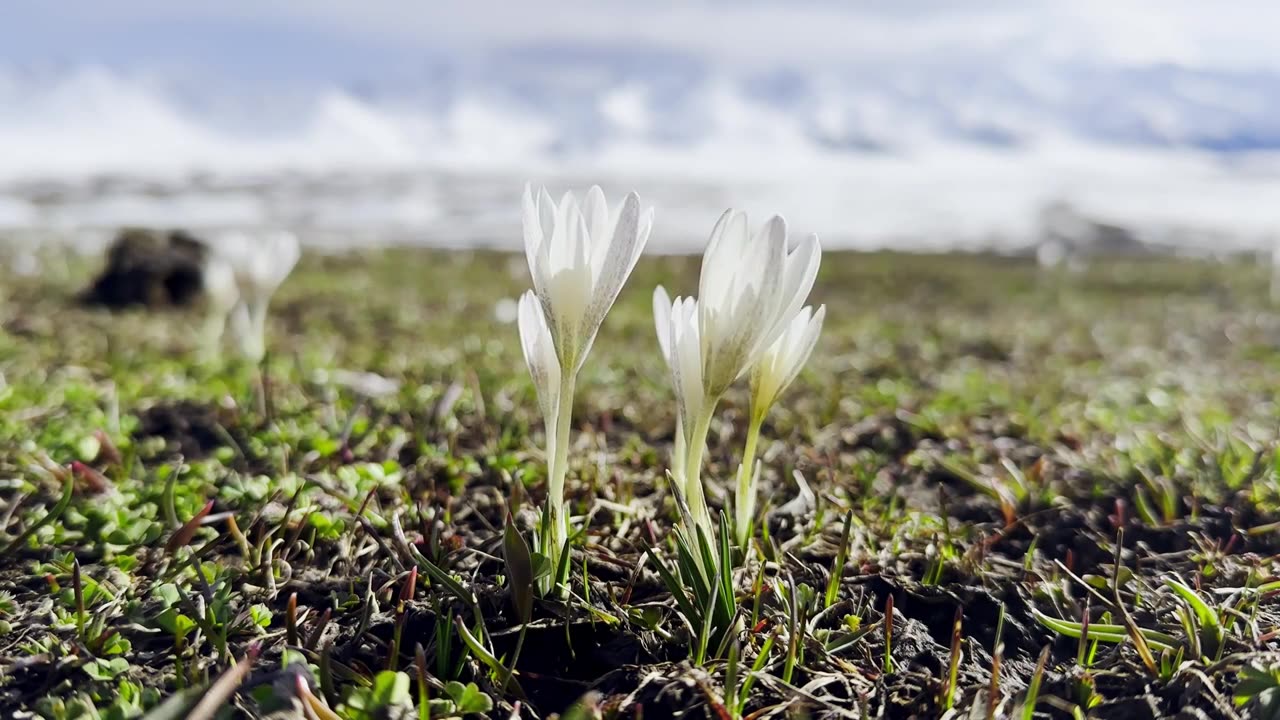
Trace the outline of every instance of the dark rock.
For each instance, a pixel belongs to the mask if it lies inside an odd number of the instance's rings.
[[[152,307],[185,306],[194,302],[202,291],[202,267],[208,249],[202,241],[182,230],[166,232],[140,228],[126,228],[119,233],[107,252],[105,268],[80,298],[87,304],[115,308],[138,306]]]

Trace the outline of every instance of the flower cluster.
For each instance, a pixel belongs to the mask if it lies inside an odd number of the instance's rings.
[[[810,235],[789,249],[786,222],[777,215],[752,236],[745,213],[729,210],[717,222],[703,257],[698,299],[678,297],[671,302],[662,286],[654,292],[655,325],[672,378],[679,406],[681,440],[673,464],[673,483],[686,502],[695,527],[712,537],[712,520],[701,479],[702,456],[716,407],[727,389],[740,378],[751,375],[753,415],[763,415],[799,371],[816,341],[824,311],[802,308],[816,277],[822,252],[817,237]],[[752,508],[754,483],[741,487],[735,499],[739,541],[745,543]],[[797,353],[783,344],[797,334],[808,346]],[[749,474],[753,460],[754,442],[749,442],[744,467]],[[793,328],[800,318],[805,318],[798,334]],[[818,317],[811,329],[810,317]]]
[[[735,496],[735,536],[740,547],[749,540],[754,512],[758,470],[753,470],[760,428],[772,405],[797,375],[814,348],[826,310],[804,307],[820,265],[821,249],[817,237],[811,235],[790,246],[785,220],[775,215],[753,234],[744,213],[729,209],[714,226],[703,259],[697,297],[670,297],[663,287],[654,289],[654,317],[661,353],[670,372],[677,400],[677,430],[670,474],[686,537],[716,536],[701,476],[706,440],[720,399],[734,383],[747,378],[751,389],[751,421]],[[592,187],[581,202],[569,192],[557,204],[545,190],[526,189],[523,200],[524,240],[534,287],[519,300],[518,322],[524,355],[536,388],[546,428],[548,492],[539,539],[539,550],[556,569],[569,541],[569,518],[564,493],[575,382],[605,316],[644,248],[652,227],[653,209],[642,210],[634,192],[612,211],[599,187]],[[543,589],[563,586],[564,577],[551,577]]]

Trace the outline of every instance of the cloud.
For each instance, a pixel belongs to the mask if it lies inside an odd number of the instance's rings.
[[[963,5],[939,2],[767,2],[571,0],[551,4],[472,0],[468,3],[322,0],[239,0],[201,4],[135,0],[111,2],[49,3],[17,0],[6,9],[7,21],[0,28],[0,56],[25,60],[182,61],[192,54],[211,62],[220,51],[231,59],[240,51],[269,60],[271,47],[285,47],[317,61],[336,50],[354,70],[373,74],[378,61],[427,53],[483,53],[518,44],[615,44],[669,48],[728,63],[866,67],[872,61],[966,58],[999,55],[1014,63],[1026,58],[1127,65],[1171,64],[1218,69],[1279,69],[1280,54],[1273,52],[1273,29],[1280,25],[1280,4],[1263,0],[1215,3],[1180,0],[1128,3],[1099,0],[1005,1]]]

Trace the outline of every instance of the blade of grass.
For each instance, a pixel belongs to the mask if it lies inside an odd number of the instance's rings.
[[[65,475],[61,497],[54,507],[42,518],[31,525],[17,537],[5,546],[3,551],[0,555],[7,555],[12,551],[20,547],[42,527],[58,519],[65,512],[71,501],[74,488],[74,475],[68,471]]]
[[[218,711],[230,698],[237,688],[241,684],[259,655],[259,646],[255,644],[251,646],[246,655],[231,668],[224,672],[213,684],[187,716],[187,720],[212,720]]]

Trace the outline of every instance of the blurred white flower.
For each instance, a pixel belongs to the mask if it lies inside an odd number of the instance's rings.
[[[518,321],[518,301],[510,298],[500,298],[494,305],[493,311],[495,320],[503,324],[509,324]]]
[[[203,264],[201,280],[206,302],[206,321],[203,336],[203,343],[206,354],[212,357],[216,354],[218,345],[226,330],[228,317],[239,302],[240,294],[232,265],[220,254],[212,251],[207,253]]]
[[[10,265],[9,270],[15,275],[21,277],[34,277],[40,274],[41,270],[41,264],[40,259],[34,248],[19,248],[10,260]]]
[[[576,379],[604,319],[643,250],[652,228],[653,209],[641,210],[637,194],[630,192],[612,212],[600,187],[591,187],[580,206],[574,194],[567,192],[557,204],[543,188],[536,193],[527,185],[523,197],[523,225],[526,253],[534,287],[521,298],[517,316],[524,354],[537,391],[546,426],[548,467],[547,509],[544,513],[540,549],[556,569],[568,538],[568,510],[563,494],[568,467],[569,432]],[[543,590],[562,585],[565,578],[548,577]]]
[[[377,399],[391,396],[399,392],[400,386],[399,381],[372,372],[337,369],[327,375],[326,379],[331,380],[334,384],[352,391],[362,396],[372,399]]]
[[[816,312],[810,307],[805,307],[793,317],[781,336],[765,350],[750,370],[751,408],[746,446],[738,473],[735,503],[735,528],[739,546],[745,546],[755,510],[758,482],[760,471],[759,466],[755,466],[756,450],[761,427],[769,411],[778,398],[795,379],[809,358],[818,340],[825,316],[825,306],[820,306]]]
[[[238,301],[230,312],[232,328],[239,339],[242,353],[251,361],[258,362],[264,357],[266,348],[265,336],[267,311],[272,296],[292,271],[300,256],[300,247],[296,236],[289,231],[254,233],[228,233],[216,238],[211,247],[212,254],[231,268],[238,294]]]

